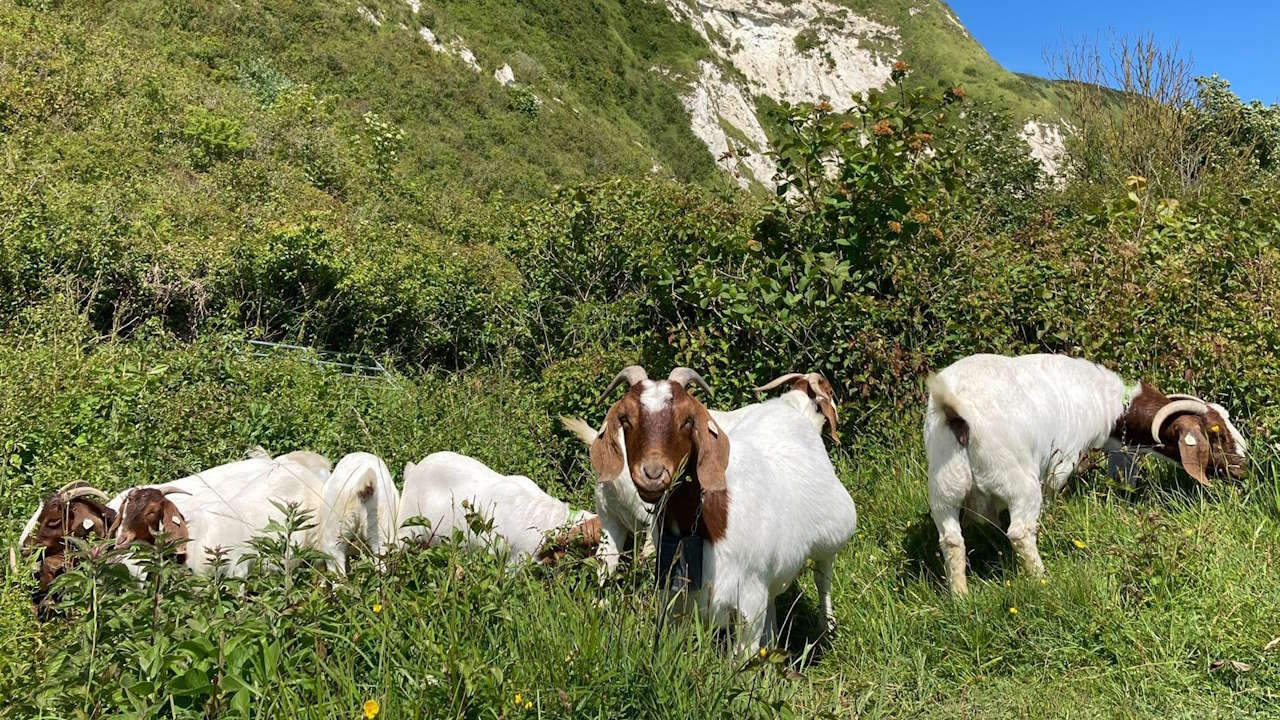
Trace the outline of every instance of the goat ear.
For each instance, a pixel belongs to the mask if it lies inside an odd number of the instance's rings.
[[[104,537],[106,532],[105,516],[108,510],[98,502],[82,497],[74,499],[71,503],[70,523],[67,529],[69,534],[77,535],[82,532],[86,537],[90,532],[100,538]]]
[[[597,481],[602,483],[611,481],[616,478],[622,473],[623,465],[622,452],[620,448],[621,427],[617,417],[617,404],[606,415],[604,427],[591,444],[589,450],[590,462],[597,476]]]
[[[173,543],[179,556],[185,553],[184,547],[190,538],[185,517],[171,501],[166,500],[163,505],[162,516],[162,526],[164,533],[168,536],[168,540]]]
[[[1194,479],[1203,486],[1209,487],[1210,483],[1205,470],[1211,461],[1209,441],[1202,431],[1196,417],[1183,417],[1173,423],[1173,428],[1176,432],[1178,455],[1183,468]]]
[[[839,434],[837,429],[838,423],[838,416],[833,401],[826,398],[817,398],[816,402],[826,418],[830,435],[835,444],[840,444]]]
[[[709,493],[724,493],[727,489],[725,478],[730,450],[729,438],[719,427],[702,404],[698,402],[695,417],[695,429],[692,443],[697,453],[696,473],[704,496]]]

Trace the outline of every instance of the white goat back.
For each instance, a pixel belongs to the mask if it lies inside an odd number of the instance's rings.
[[[252,549],[248,542],[254,537],[263,534],[271,521],[284,522],[285,514],[278,506],[297,505],[300,510],[310,513],[313,524],[318,520],[323,503],[323,480],[310,465],[282,456],[273,460],[255,459],[231,464],[239,466],[232,475],[215,474],[201,473],[198,481],[181,480],[198,489],[190,495],[172,494],[168,496],[186,519],[190,539],[186,547],[187,564],[196,574],[210,574],[214,571],[209,553],[220,548],[225,551],[227,560],[226,574],[243,577],[249,570],[242,561]],[[314,529],[295,532],[291,538],[292,542],[312,546],[316,543]],[[173,487],[173,483],[154,486],[163,489]],[[238,485],[238,490],[230,493],[226,490]]]
[[[1039,354],[1016,357],[977,354],[958,361],[936,375],[954,408],[969,426],[969,455],[979,490],[1000,495],[1011,489],[1003,487],[1010,468],[1060,484],[1087,449],[1105,445],[1114,422],[1123,412],[1124,382],[1116,374],[1089,361],[1059,355]],[[931,392],[926,421],[926,445],[933,466],[937,452],[939,463],[958,446],[940,435],[953,435],[946,425],[939,392]]]
[[[526,476],[503,476],[475,459],[452,452],[439,452],[428,456],[420,463],[407,465],[397,524],[400,539],[436,544],[451,538],[455,530],[461,533],[468,547],[475,549],[490,548],[506,556],[511,563],[521,562],[536,554],[548,532],[566,525],[570,519],[569,505],[546,493]],[[471,511],[492,522],[492,530],[477,535],[470,527],[464,502],[471,506]],[[412,517],[421,517],[430,522],[430,528],[404,525]]]
[[[760,598],[739,598],[740,590],[764,583],[769,602],[793,581],[811,557],[831,557],[855,534],[857,519],[855,503],[837,476],[819,432],[801,411],[781,397],[760,403],[728,432],[732,444],[726,478],[729,495],[729,510],[725,535],[720,541],[704,546],[704,571],[711,580],[712,596],[703,598],[709,612],[719,623],[729,620],[733,610],[761,604]]]

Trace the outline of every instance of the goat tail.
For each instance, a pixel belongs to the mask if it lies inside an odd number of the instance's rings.
[[[389,470],[382,459],[369,453],[358,452],[349,454],[341,459],[323,486],[323,510],[319,523],[324,551],[330,556],[330,568],[341,572],[343,564],[341,554],[343,530],[358,529],[360,538],[374,555],[380,555],[386,544],[394,540],[395,533],[394,526],[398,512],[399,495]]]
[[[590,446],[596,439],[598,435],[598,431],[582,419],[564,416],[560,416],[560,420],[563,427],[574,434],[583,444]]]
[[[969,423],[964,416],[963,404],[941,377],[934,373],[930,373],[926,380],[926,386],[932,402],[943,414],[947,425],[961,446],[968,446],[970,430]]]

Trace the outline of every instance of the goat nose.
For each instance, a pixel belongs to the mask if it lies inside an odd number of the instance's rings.
[[[645,463],[642,468],[645,477],[649,480],[657,480],[661,478],[665,472],[665,465],[658,463]]]

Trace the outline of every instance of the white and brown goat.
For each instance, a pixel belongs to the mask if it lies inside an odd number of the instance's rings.
[[[700,539],[702,578],[690,584],[686,599],[708,623],[723,626],[745,621],[738,646],[758,646],[777,630],[774,599],[792,583],[808,561],[813,560],[821,604],[830,626],[835,625],[830,595],[834,556],[854,534],[857,509],[837,477],[815,425],[779,398],[767,402],[779,410],[745,413],[734,423],[732,433],[721,428],[707,408],[686,390],[688,383],[709,391],[702,377],[688,368],[675,368],[666,380],[651,380],[640,366],[630,366],[619,373],[601,396],[605,398],[624,381],[629,389],[607,412],[603,429],[590,445],[591,464],[601,484],[628,476],[640,499],[658,508],[655,545],[663,535],[682,539],[694,536]]]
[[[378,554],[389,532],[385,516],[394,513],[399,497],[383,462],[367,452],[347,455],[331,475],[328,460],[314,453],[300,451],[273,458],[261,456],[215,468],[160,486],[133,488],[112,501],[120,503],[115,535],[118,548],[138,542],[153,544],[161,533],[180,547],[176,559],[200,575],[214,572],[211,551],[222,549],[228,561],[224,572],[242,576],[249,570],[243,559],[253,550],[250,541],[273,523],[285,520],[283,508],[291,505],[311,515],[315,522],[293,534],[291,542],[324,552],[331,570],[344,571],[349,531],[355,531],[369,548]]]
[[[951,590],[957,594],[967,593],[965,544],[961,532],[961,510],[998,526],[1001,510],[1009,511],[1008,538],[1025,571],[1036,576],[1045,572],[1037,547],[1038,521],[1045,496],[1058,492],[1090,449],[1107,450],[1112,470],[1126,470],[1135,454],[1150,454],[1178,464],[1202,485],[1209,485],[1209,475],[1241,477],[1247,445],[1222,406],[1184,395],[1165,395],[1148,382],[1129,384],[1112,371],[1088,361],[1059,355],[1040,354],[1016,357],[977,355],[963,358],[928,379],[929,399],[923,427],[928,461],[930,510],[937,527]]]
[[[419,462],[406,464],[398,521],[400,538],[424,544],[438,544],[460,534],[466,548],[496,552],[513,565],[534,559],[547,564],[558,560],[576,546],[593,553],[600,540],[600,523],[594,514],[572,509],[569,505],[545,492],[529,478],[521,475],[501,475],[477,459],[451,452],[436,452]],[[419,517],[430,524],[423,526],[409,521]]]
[[[638,548],[638,555],[645,559],[655,550],[651,541],[650,525],[654,510],[652,506],[641,500],[625,466],[626,447],[619,447],[625,470],[612,478],[598,477],[595,490],[596,512],[601,522],[601,540],[597,557],[601,559],[601,580],[615,571],[622,551],[630,545]],[[753,403],[730,411],[707,409],[710,416],[723,431],[729,434],[738,423],[760,410],[777,411],[787,408],[794,410],[820,433],[825,424],[833,441],[839,444],[838,419],[833,390],[828,380],[820,372],[787,373],[753,390],[757,393],[763,393],[785,386],[786,390],[774,401]],[[590,448],[604,430],[597,430],[581,419],[561,416],[562,425]]]

